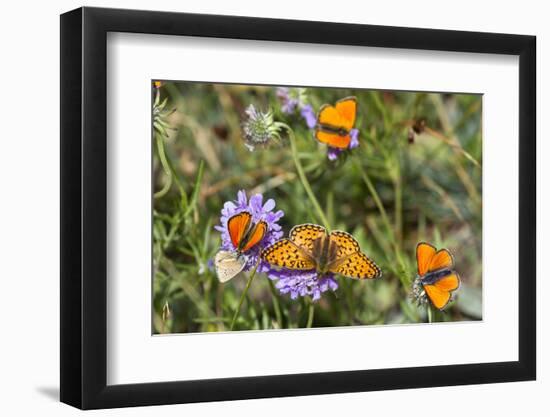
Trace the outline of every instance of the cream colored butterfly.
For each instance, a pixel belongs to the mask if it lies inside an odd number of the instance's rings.
[[[241,272],[246,264],[246,260],[244,257],[233,251],[220,250],[215,256],[215,266],[217,275],[220,282],[224,283],[230,280]]]

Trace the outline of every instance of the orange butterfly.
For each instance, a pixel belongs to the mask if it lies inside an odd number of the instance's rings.
[[[317,124],[315,130],[315,138],[320,142],[339,149],[347,149],[351,141],[350,132],[355,123],[357,110],[357,101],[355,97],[347,97],[336,102],[334,106],[326,104],[322,106],[318,113]]]
[[[452,256],[447,249],[442,249],[437,251],[435,247],[425,242],[422,242],[417,245],[416,254],[418,269],[418,279],[425,293],[433,305],[440,310],[444,309],[451,299],[452,292],[458,289],[460,285],[460,279],[458,274],[454,269],[454,261]]]
[[[263,239],[268,227],[266,222],[262,220],[254,224],[252,222],[252,215],[246,210],[231,217],[228,221],[227,226],[232,243],[236,251],[241,254],[249,250]]]
[[[264,250],[261,255],[263,259],[272,265],[295,270],[316,270],[319,275],[324,275],[329,272],[356,279],[377,278],[381,276],[381,269],[361,251],[358,243],[352,235],[341,231],[332,231],[329,235],[324,227],[313,224],[303,224],[295,227],[290,231],[288,239],[284,238],[279,240]]]
[[[266,222],[262,220],[256,223],[252,223],[252,215],[246,210],[231,217],[227,223],[227,227],[234,250],[230,251],[220,250],[215,257],[215,266],[218,277],[221,282],[227,282],[241,272],[246,264],[246,260],[242,255],[261,242],[266,232],[268,227]]]

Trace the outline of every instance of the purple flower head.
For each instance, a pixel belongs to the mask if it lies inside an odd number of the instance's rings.
[[[358,138],[359,134],[359,130],[354,128],[350,130],[350,142],[347,148],[348,149],[353,149],[359,146],[359,140]],[[338,157],[344,150],[344,149],[335,148],[333,147],[329,147],[327,153],[328,159],[332,161],[335,161]]]
[[[311,105],[307,104],[302,107],[300,111],[301,115],[304,119],[309,129],[314,129],[317,123],[317,118],[315,113]]]
[[[276,95],[281,103],[281,109],[283,113],[288,114],[293,114],[300,102],[298,97],[292,97],[289,87],[278,87],[276,91]]]
[[[281,103],[281,111],[286,114],[294,114],[297,109],[304,120],[309,129],[313,129],[316,124],[316,115],[311,105],[307,103],[307,90],[304,88],[298,88],[278,87],[276,91],[277,97]]]
[[[338,288],[338,284],[331,272],[323,276],[319,276],[315,270],[299,271],[285,269],[275,270],[268,271],[268,277],[273,280],[278,280],[276,287],[281,294],[290,294],[290,298],[294,300],[300,297],[310,296],[314,302],[320,299],[321,294],[329,290],[334,291]]]
[[[255,223],[261,220],[265,221],[268,227],[267,231],[261,241],[243,254],[246,260],[244,271],[248,271],[254,267],[258,261],[261,250],[272,244],[283,236],[281,226],[277,223],[284,214],[283,210],[274,211],[276,203],[273,199],[269,199],[263,203],[263,194],[252,195],[248,200],[244,190],[239,190],[236,201],[226,201],[221,211],[220,225],[216,225],[215,229],[220,232],[222,241],[220,250],[233,251],[235,250],[228,231],[227,224],[228,220],[235,215],[245,211],[249,212],[252,216],[252,221]],[[270,270],[268,262],[261,260],[258,268],[258,272],[267,272]]]

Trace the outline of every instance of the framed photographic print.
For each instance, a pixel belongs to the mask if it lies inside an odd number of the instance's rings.
[[[61,15],[61,401],[85,409],[514,381],[536,379],[535,323],[535,38],[529,36],[111,9],[83,8]]]

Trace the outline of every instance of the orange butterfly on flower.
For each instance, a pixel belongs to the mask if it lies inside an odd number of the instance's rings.
[[[349,147],[351,140],[351,132],[355,124],[357,111],[357,101],[355,97],[346,97],[336,102],[334,106],[327,104],[323,105],[318,112],[317,121],[314,134],[316,139],[320,142],[337,149],[343,150]]]
[[[313,224],[302,224],[294,227],[289,234],[289,238],[283,238],[268,247],[261,253],[261,257],[271,265],[294,270],[315,270],[320,277],[328,273],[338,274],[346,277],[359,279],[372,278],[377,278],[381,276],[381,269],[361,251],[358,243],[351,234],[341,231],[333,231],[329,234],[324,227]]]
[[[227,227],[233,248],[233,251],[220,250],[215,257],[214,263],[219,280],[223,283],[228,281],[240,273],[246,265],[246,260],[243,255],[252,248],[262,241],[268,228],[267,222],[261,220],[255,223],[252,220],[252,216],[247,210],[230,217],[227,223]]]
[[[460,285],[460,278],[458,274],[454,269],[454,262],[453,257],[447,249],[440,249],[439,251],[433,246],[424,242],[417,244],[416,253],[418,272],[418,276],[413,285],[413,294],[421,301],[427,298],[433,306],[440,310],[444,309],[452,299],[452,293],[458,289]]]

